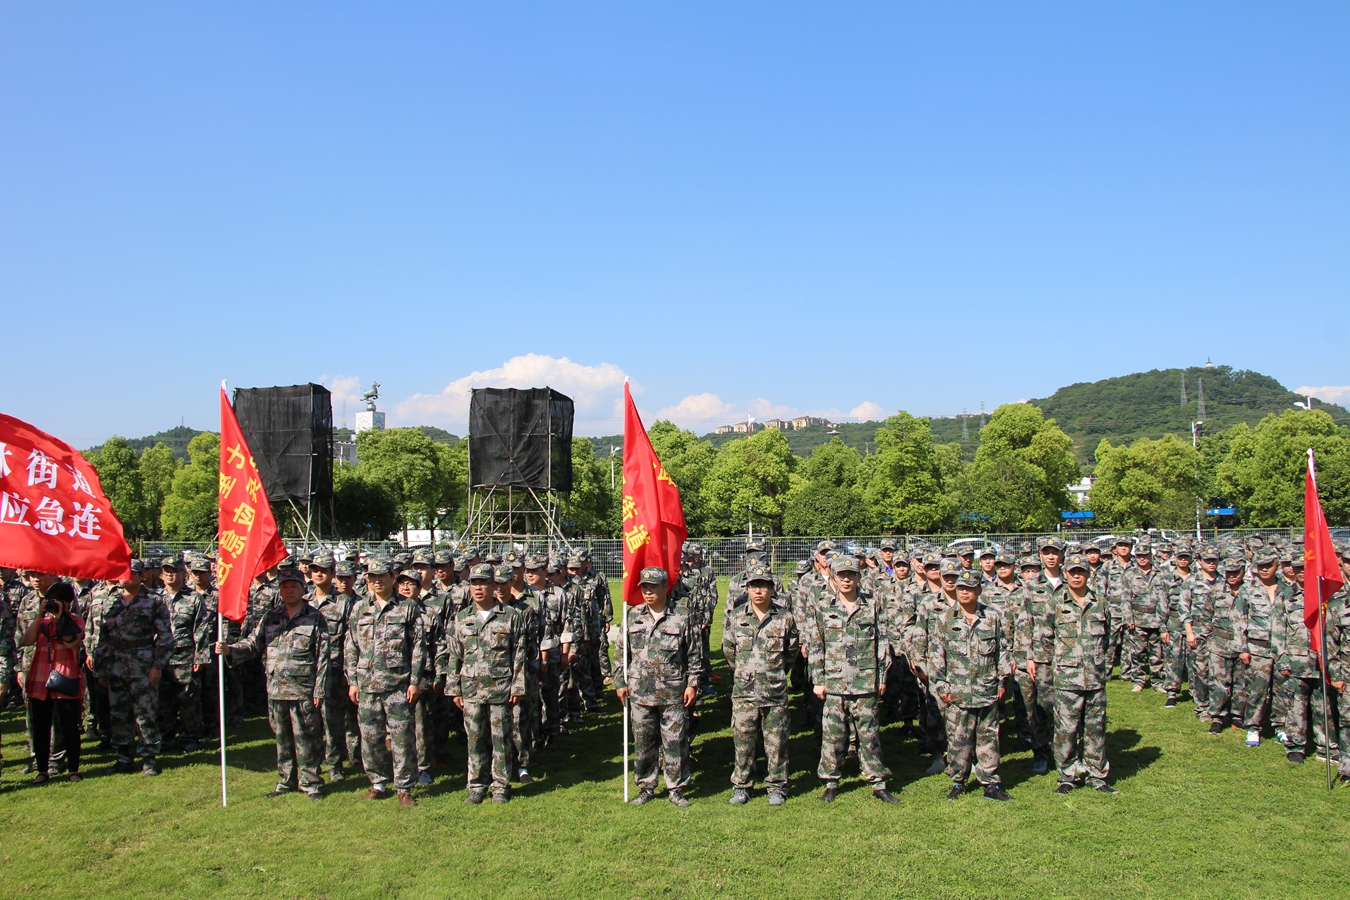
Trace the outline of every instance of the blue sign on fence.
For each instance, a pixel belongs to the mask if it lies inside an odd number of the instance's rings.
[[[1236,508],[1230,507],[1225,508],[1213,508],[1205,510],[1205,514],[1211,516],[1228,516],[1236,514]]]
[[[1062,511],[1061,516],[1065,520],[1076,519],[1091,519],[1095,518],[1095,514],[1090,511]]]

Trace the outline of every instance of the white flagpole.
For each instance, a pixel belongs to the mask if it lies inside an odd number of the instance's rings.
[[[221,771],[222,808],[227,806],[226,767],[226,729],[225,696],[225,659],[223,655],[217,655],[218,665],[218,698],[219,708],[218,712]],[[217,620],[217,640],[224,640],[223,616],[218,607]]]
[[[624,802],[629,803],[629,719],[632,695],[629,689],[628,701],[623,704],[623,768]],[[623,598],[621,651],[623,655],[623,673],[625,688],[629,687],[628,668],[627,637],[628,633],[626,625],[629,608],[626,597]]]

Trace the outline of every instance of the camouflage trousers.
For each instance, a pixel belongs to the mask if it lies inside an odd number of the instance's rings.
[[[327,685],[323,711],[323,732],[325,740],[325,760],[330,773],[340,771],[345,762],[358,769],[361,764],[360,728],[357,704],[352,703],[348,694],[345,678],[330,678]]]
[[[1186,654],[1186,664],[1189,680],[1190,691],[1196,710],[1203,720],[1209,718],[1210,690],[1210,680],[1209,667],[1210,655],[1206,637],[1198,637],[1196,646],[1192,648],[1187,645]]]
[[[559,709],[563,679],[560,670],[561,655],[557,653],[550,653],[546,671],[540,677],[540,700],[541,704],[540,735],[547,739],[559,735]]]
[[[850,729],[857,735],[859,761],[863,774],[875,789],[883,789],[891,773],[884,764],[879,733],[878,698],[874,695],[847,695],[827,694],[823,702],[821,754],[817,775],[828,785],[837,785],[842,776],[842,760],[847,754]]]
[[[1260,730],[1265,723],[1266,712],[1269,707],[1273,692],[1273,659],[1269,657],[1251,656],[1245,672],[1245,684],[1241,714],[1241,723],[1248,730]]]
[[[512,755],[517,766],[526,769],[532,764],[534,743],[538,730],[541,701],[540,683],[536,671],[527,665],[525,682],[526,692],[515,705],[510,706],[512,723],[511,736]]]
[[[671,790],[683,790],[690,782],[686,735],[689,727],[690,711],[678,702],[662,706],[647,706],[629,702],[634,748],[634,776],[639,788],[655,790],[657,785],[658,759],[662,760],[666,787]]]
[[[268,716],[277,744],[278,791],[293,791],[298,789],[311,794],[320,792],[324,783],[319,774],[319,767],[324,758],[323,727],[321,711],[311,700],[278,700],[268,698]]]
[[[1342,777],[1350,778],[1350,692],[1335,691],[1335,699],[1336,711],[1339,715],[1339,727],[1338,732],[1340,752],[1339,750],[1338,772]]]
[[[1226,725],[1234,713],[1234,692],[1239,683],[1238,678],[1238,657],[1213,652],[1208,664],[1210,694],[1208,708],[1211,719]],[[1240,704],[1236,708],[1241,711]]]
[[[470,791],[491,789],[494,794],[505,794],[509,792],[511,779],[510,754],[513,737],[513,709],[521,704],[490,703],[465,700],[463,709],[464,723],[467,734],[467,784]]]
[[[588,642],[585,646],[586,653],[584,659],[577,662],[587,665],[591,695],[583,695],[586,710],[594,712],[603,694],[603,680],[605,676],[601,666],[601,647]]]
[[[1161,642],[1163,661],[1163,687],[1168,694],[1174,695],[1180,692],[1181,686],[1187,675],[1187,654],[1185,644],[1184,632],[1176,631],[1168,633],[1169,637],[1168,642]]]
[[[434,728],[432,708],[433,690],[428,686],[424,686],[413,708],[414,714],[414,738],[418,771],[429,771],[434,764],[435,753],[433,732]]]
[[[758,706],[750,700],[732,699],[732,731],[735,761],[731,781],[735,788],[751,789],[755,781],[755,766],[758,747],[762,740],[767,764],[765,787],[776,792],[786,794],[789,774],[788,745],[790,730],[790,713],[786,702],[768,706]]]
[[[109,695],[111,740],[121,761],[131,761],[134,742],[135,752],[144,761],[153,761],[160,751],[160,733],[157,718],[157,691],[150,685],[147,677],[109,677]]]
[[[385,692],[373,693],[362,691],[359,695],[358,721],[361,735],[362,753],[366,774],[374,788],[385,790],[391,779],[398,791],[411,790],[417,778],[416,761],[415,718],[414,706],[409,703],[404,688]],[[390,743],[386,747],[386,736]]]
[[[1323,691],[1322,679],[1316,675],[1310,678],[1291,676],[1285,679],[1286,688],[1289,693],[1289,703],[1285,725],[1288,740],[1286,744],[1286,750],[1306,751],[1309,755],[1319,748],[1327,748],[1329,744],[1322,713]]]
[[[1024,661],[1019,661],[1018,668],[1013,680],[1028,710],[1030,738],[1036,756],[1048,758],[1051,751],[1054,719],[1052,667],[1050,663],[1038,663],[1036,677],[1032,678],[1028,672]]]
[[[573,715],[585,708],[593,707],[596,702],[595,686],[592,680],[588,653],[590,644],[583,641],[578,646],[578,655],[574,663],[567,668],[565,680],[568,684],[563,692],[565,702],[561,709],[561,717],[572,723],[579,717]]]
[[[710,627],[705,626],[700,629],[702,650],[704,660],[711,660]],[[710,664],[704,666],[703,670],[700,676],[698,687],[700,692],[706,691],[710,687],[711,681],[711,674],[712,668]]]
[[[958,786],[965,784],[971,774],[973,766],[975,778],[984,785],[999,784],[999,734],[998,703],[984,707],[970,709],[951,704],[948,714],[951,726],[948,744],[946,772]]]
[[[201,741],[205,735],[205,725],[203,720],[200,675],[193,671],[193,665],[173,665],[164,671],[159,685],[158,724],[162,740],[168,740],[177,735],[188,741]]]
[[[940,699],[930,685],[925,688],[926,700],[924,707],[924,713],[920,721],[923,742],[928,751],[935,755],[945,753],[947,742],[947,729],[946,704]]]
[[[1121,668],[1121,676],[1123,679],[1128,668],[1128,656],[1124,651],[1126,642],[1125,637],[1127,630],[1124,621],[1124,606],[1117,604],[1110,604],[1111,630],[1109,637],[1107,652],[1108,658],[1108,672],[1118,664]]]
[[[1055,723],[1054,746],[1056,764],[1060,783],[1077,781],[1081,771],[1086,774],[1086,783],[1093,786],[1104,784],[1109,772],[1109,764],[1106,758],[1106,697],[1104,689],[1081,691],[1077,690],[1055,689]]]
[[[1136,627],[1126,631],[1125,642],[1125,650],[1127,658],[1127,671],[1122,671],[1122,677],[1137,685],[1160,684],[1165,681],[1164,667],[1160,629]]]
[[[87,689],[87,730],[104,739],[109,739],[111,732],[110,724],[108,690],[105,686],[98,684],[97,679],[86,677]]]
[[[596,650],[598,661],[600,678],[594,679],[599,683],[603,683],[604,678],[612,678],[612,661],[610,653],[610,641],[608,631],[609,627],[607,624],[601,632],[599,646]]]

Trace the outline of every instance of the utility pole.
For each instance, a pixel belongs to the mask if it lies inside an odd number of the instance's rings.
[[[747,505],[748,513],[747,511],[748,519],[748,541],[753,539],[753,505],[749,503]]]
[[[612,493],[614,491],[616,486],[615,477],[615,465],[614,460],[615,454],[620,448],[617,446],[611,445],[610,449],[611,489]]]

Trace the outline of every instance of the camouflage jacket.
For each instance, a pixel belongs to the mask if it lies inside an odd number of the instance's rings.
[[[1160,613],[1163,623],[1162,630],[1177,636],[1184,631],[1182,620],[1182,594],[1189,592],[1191,580],[1195,577],[1193,572],[1184,574],[1172,567],[1164,568],[1166,574],[1165,585],[1166,593],[1164,609]]]
[[[491,608],[485,620],[481,618],[476,606],[472,604],[457,614],[449,625],[437,659],[437,669],[445,677],[445,693],[451,697],[460,697],[469,702],[499,704],[506,703],[511,696],[522,697],[526,696],[527,640],[525,618],[515,609],[498,604]]]
[[[1103,598],[1109,605],[1113,616],[1122,618],[1129,603],[1129,590],[1128,577],[1131,571],[1136,568],[1133,563],[1122,565],[1118,558],[1114,557],[1102,563],[1096,574],[1096,586],[1089,588],[1096,597]]]
[[[1221,591],[1212,592],[1213,606],[1208,645],[1213,653],[1219,656],[1229,658],[1236,657],[1245,650],[1247,642],[1245,617],[1239,607],[1243,588],[1247,586],[1245,582],[1235,593],[1226,583]]]
[[[324,618],[328,635],[329,661],[327,676],[331,684],[340,683],[345,677],[345,649],[349,619],[353,605],[357,601],[351,594],[330,594],[320,598],[311,591],[305,601]]]
[[[541,591],[534,589],[539,600],[539,613],[548,646],[541,646],[552,661],[561,656],[562,645],[574,642],[574,623],[570,620],[571,613],[565,592],[559,587],[550,585]]]
[[[1277,585],[1273,600],[1265,587],[1258,582],[1244,584],[1237,597],[1237,611],[1243,623],[1244,644],[1239,645],[1239,652],[1246,652],[1255,657],[1273,658],[1272,637],[1273,620],[1279,604],[1279,590]]]
[[[0,589],[0,685],[8,686],[10,676],[15,673],[17,653],[15,634],[15,617],[4,591]]]
[[[242,626],[244,632],[251,632],[266,612],[275,607],[281,601],[277,585],[271,582],[267,582],[250,589],[245,617]]]
[[[208,665],[211,661],[211,650],[213,623],[200,596],[185,588],[170,596],[165,593],[161,595],[168,609],[174,644],[170,665],[177,667]]]
[[[1132,565],[1126,570],[1123,581],[1127,601],[1119,612],[1123,617],[1124,624],[1143,629],[1162,629],[1167,602],[1167,580],[1160,567],[1152,565],[1147,573],[1137,565]]]
[[[803,625],[803,638],[807,643],[812,684],[825,687],[827,693],[849,696],[874,695],[885,681],[892,658],[890,629],[885,610],[873,595],[859,591],[854,609],[848,612],[836,593],[830,592],[816,608],[814,617]]]
[[[748,700],[758,706],[787,705],[787,675],[800,651],[800,637],[794,616],[783,605],[773,602],[764,620],[760,621],[750,605],[742,607],[733,615],[730,628],[723,633],[722,653],[731,671],[733,700]]]
[[[679,577],[671,596],[686,603],[700,628],[709,628],[714,617],[717,598],[715,583],[710,592],[708,584],[701,569],[684,569]]]
[[[295,617],[288,617],[285,605],[279,605],[269,610],[246,638],[229,646],[231,656],[240,661],[262,656],[266,680],[266,689],[269,700],[304,700],[323,699],[326,695],[330,662],[330,644],[326,618],[307,602],[303,602]]]
[[[541,614],[542,600],[533,589],[526,587],[522,593],[506,605],[520,617],[523,638],[521,648],[525,658],[528,678],[536,677],[540,664],[541,651],[545,649],[544,623]],[[549,647],[553,646],[553,640],[549,638]]]
[[[1029,659],[1041,665],[1052,665],[1052,656],[1049,650],[1051,646],[1045,628],[1046,617],[1051,607],[1061,601],[1067,594],[1067,587],[1062,580],[1057,586],[1047,581],[1039,581],[1024,585],[1020,590],[1016,619],[1013,626],[1014,636],[1013,653],[1019,664]]]
[[[916,616],[905,643],[910,661],[926,673],[931,672],[931,654],[933,643],[937,638],[938,633],[937,629],[942,617],[956,607],[957,601],[943,591],[930,589],[919,592],[916,596]]]
[[[1184,585],[1179,601],[1179,609],[1182,625],[1190,624],[1192,632],[1199,640],[1206,640],[1213,625],[1215,602],[1215,595],[1225,592],[1227,588],[1223,578],[1217,577],[1211,581],[1201,573],[1197,573]]]
[[[605,631],[606,625],[610,620],[605,614],[597,595],[596,581],[585,576],[570,579],[569,588],[585,626],[586,640],[599,640]]]
[[[356,602],[349,617],[344,660],[348,684],[357,686],[364,693],[386,693],[422,684],[427,664],[426,657],[424,619],[415,601],[394,595],[382,608],[374,595]]]
[[[929,679],[936,695],[950,694],[955,705],[967,709],[979,709],[997,703],[1000,685],[1011,670],[1012,662],[1004,616],[992,607],[979,602],[972,622],[959,606],[940,621],[936,640],[930,652],[931,668]]]
[[[98,623],[97,654],[94,658],[94,675],[99,678],[144,678],[152,668],[162,672],[169,664],[175,642],[168,610],[162,598],[143,589],[127,603],[119,593]]]
[[[422,679],[418,686],[426,690],[431,688],[437,683],[437,674],[434,662],[450,620],[454,615],[450,607],[451,601],[448,593],[433,590],[422,594],[415,602],[423,620],[424,659],[427,661],[423,668]]]
[[[1332,682],[1350,682],[1350,588],[1343,588],[1329,599],[1326,629],[1326,652],[1328,676]]]
[[[1277,672],[1289,670],[1291,678],[1319,678],[1320,666],[1318,658],[1311,648],[1311,635],[1304,619],[1304,592],[1295,582],[1286,582],[1281,593],[1277,595],[1277,602],[1272,623],[1272,649],[1275,660],[1274,666]]]
[[[1041,646],[1039,655],[1032,657],[1049,659],[1053,666],[1055,690],[1103,690],[1109,673],[1108,645],[1112,622],[1109,606],[1088,590],[1085,603],[1080,605],[1066,588],[1062,588],[1048,605],[1037,629]]]
[[[645,706],[663,706],[681,704],[684,689],[697,687],[706,662],[703,658],[701,632],[687,610],[670,604],[659,614],[653,613],[646,604],[632,607],[627,616],[627,628],[620,654],[613,667],[613,677],[616,688],[630,690],[630,702]]]

